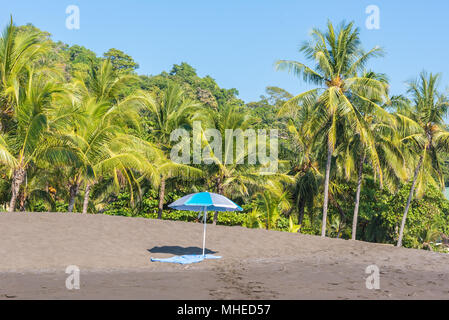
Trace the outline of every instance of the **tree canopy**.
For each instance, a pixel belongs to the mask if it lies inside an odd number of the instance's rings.
[[[174,64],[171,69],[155,75],[138,74],[139,64],[128,54],[113,47],[101,56],[84,46],[55,42],[50,34],[31,25],[17,26],[10,20],[0,37],[0,208],[4,211],[44,211],[77,212],[192,221],[198,220],[197,213],[169,211],[166,204],[188,193],[207,191],[219,193],[231,198],[244,208],[244,213],[225,213],[211,217],[209,221],[215,223],[393,244],[429,250],[447,250],[439,243],[449,235],[449,202],[443,196],[449,170],[449,131],[445,122],[449,105],[448,95],[440,90],[440,75],[422,72],[401,96],[391,96],[387,75],[368,69],[371,59],[381,59],[384,54],[382,48],[374,47],[365,52],[359,30],[352,22],[336,26],[330,21],[323,30],[313,27],[310,38],[299,47],[306,61],[279,60],[275,68],[289,72],[311,85],[307,92],[289,92],[279,87],[269,86],[258,101],[243,102],[236,88],[222,88],[211,75],[200,76],[194,67],[185,62]],[[212,128],[217,136],[226,137],[230,129],[240,132],[275,130],[278,143],[277,171],[266,174],[263,161],[249,162],[257,151],[270,149],[273,143],[244,136],[242,147],[232,141],[209,139]],[[170,157],[175,143],[171,134],[179,129],[198,140],[198,145],[206,158],[199,162],[177,163]]]

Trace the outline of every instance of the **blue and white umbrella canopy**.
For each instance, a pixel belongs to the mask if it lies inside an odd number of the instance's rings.
[[[169,207],[176,210],[193,211],[216,211],[220,212],[231,211],[243,211],[243,209],[232,201],[225,197],[221,195],[213,193],[205,192],[184,196],[173,203],[169,205]]]
[[[176,210],[191,211],[204,212],[203,222],[204,226],[203,233],[203,257],[205,257],[206,224],[207,218],[207,211],[223,212],[230,211],[243,211],[243,209],[232,201],[221,195],[213,193],[205,192],[200,193],[191,194],[181,198],[169,205],[169,207]]]

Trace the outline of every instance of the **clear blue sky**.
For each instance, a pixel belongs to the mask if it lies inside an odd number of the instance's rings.
[[[257,100],[267,86],[279,86],[295,94],[308,87],[288,73],[274,71],[273,63],[279,59],[292,59],[304,61],[297,50],[301,42],[308,39],[308,33],[312,27],[324,28],[328,18],[335,22],[354,20],[361,30],[361,39],[366,50],[378,44],[386,50],[387,56],[372,62],[370,67],[376,71],[387,73],[391,81],[393,93],[401,93],[405,90],[404,82],[416,77],[421,70],[443,73],[442,89],[447,87],[449,79],[449,65],[447,61],[449,49],[448,33],[449,27],[449,2],[445,0],[419,1],[347,0],[292,1],[234,0],[129,0],[125,1],[105,0],[38,0],[1,1],[0,21],[3,29],[11,13],[17,24],[30,23],[53,34],[53,39],[72,44],[82,45],[101,55],[113,46],[131,55],[140,65],[139,74],[157,74],[164,70],[169,70],[173,64],[185,61],[195,67],[201,76],[209,74],[224,88],[236,87],[246,102]],[[80,9],[81,25],[80,30],[69,30],[65,28],[66,8],[70,4],[78,5]],[[366,30],[365,25],[366,15],[365,8],[372,3],[380,8],[380,30]]]

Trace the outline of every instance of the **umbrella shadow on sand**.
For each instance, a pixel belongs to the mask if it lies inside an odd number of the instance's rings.
[[[179,255],[200,255],[203,253],[203,249],[198,247],[191,247],[171,246],[157,246],[147,250],[151,253],[161,253]],[[205,251],[206,254],[214,254],[218,252],[207,249]]]

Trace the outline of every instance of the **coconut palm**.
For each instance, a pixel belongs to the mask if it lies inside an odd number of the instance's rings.
[[[186,180],[191,182],[203,176],[203,171],[188,165],[176,163],[165,157],[164,152],[158,152],[156,157],[147,158],[149,163],[148,162],[147,170],[144,174],[144,177],[148,178],[152,182],[153,186],[159,188],[158,217],[158,219],[162,219],[162,216],[165,198],[167,183],[170,179],[178,180]]]
[[[348,180],[355,176],[357,185],[354,206],[352,230],[352,240],[356,240],[356,235],[360,202],[360,198],[364,175],[364,165],[372,160],[373,151],[374,155],[379,161],[379,167],[372,166],[374,176],[381,176],[380,183],[382,189],[386,183],[390,190],[394,190],[406,178],[405,156],[403,152],[402,145],[400,138],[395,131],[395,127],[388,121],[380,121],[368,114],[364,114],[364,119],[371,133],[370,140],[375,146],[374,151],[367,148],[366,144],[362,142],[359,135],[353,134],[351,130],[345,133],[345,139],[337,149],[337,164],[342,173],[340,174]]]
[[[35,59],[46,52],[48,48],[46,44],[40,41],[40,34],[35,32],[31,33],[19,33],[17,28],[14,24],[11,17],[10,22],[2,33],[0,40],[0,133],[4,131],[5,124],[4,119],[10,119],[14,112],[15,103],[19,100],[20,91],[21,87],[25,85],[23,75]]]
[[[51,172],[51,165],[44,165],[41,160],[38,166],[30,166],[27,171],[26,178],[23,184],[17,200],[19,211],[25,211],[34,212],[36,207],[44,205],[47,209],[47,211],[55,211],[56,207],[56,203],[54,198],[56,190],[51,187],[48,182],[54,177],[54,172]]]
[[[301,232],[304,216],[306,206],[312,208],[314,200],[318,193],[321,176],[318,166],[317,158],[316,154],[317,150],[316,146],[320,141],[319,129],[322,125],[319,123],[320,119],[316,114],[316,97],[311,96],[311,99],[302,99],[300,104],[296,104],[296,108],[287,107],[283,106],[277,115],[289,116],[290,118],[287,128],[291,142],[291,153],[300,156],[293,159],[292,168],[290,173],[294,178],[290,183],[292,191],[292,198],[296,206],[298,214],[298,221],[299,227],[298,232]]]
[[[258,120],[253,117],[248,113],[235,106],[229,105],[224,105],[215,110],[209,109],[202,112],[195,119],[200,120],[202,124],[200,137],[192,137],[201,141],[202,150],[207,150],[202,154],[204,163],[209,164],[207,168],[208,181],[216,193],[224,195],[228,197],[245,197],[249,195],[249,190],[255,187],[256,183],[261,177],[261,172],[257,170],[257,166],[249,166],[250,158],[255,159],[257,145],[261,146],[267,143],[259,139],[257,140],[249,138],[244,138],[245,130],[252,129]],[[207,129],[214,129],[219,133],[219,137],[211,139],[207,135]],[[217,224],[218,214],[217,211],[214,215],[213,223]],[[246,142],[247,147],[238,143],[241,141]],[[217,138],[222,141],[216,141]]]
[[[148,126],[151,134],[162,148],[166,150],[171,150],[171,145],[170,136],[173,131],[177,129],[183,129],[190,130],[192,127],[192,116],[201,109],[201,104],[188,98],[183,89],[178,84],[172,84],[162,92],[160,97],[154,97],[150,92],[142,92],[137,95],[137,99],[149,114]]]
[[[176,163],[168,159],[166,155],[170,152],[172,145],[172,141],[170,141],[170,135],[174,130],[183,128],[189,130],[192,128],[191,120],[193,116],[200,108],[200,104],[188,98],[182,88],[178,84],[171,85],[162,92],[160,97],[154,97],[154,95],[148,92],[141,92],[136,95],[136,100],[149,114],[148,126],[150,131],[148,141],[153,137],[161,151],[154,165],[149,172],[145,173],[145,177],[149,178],[153,181],[153,185],[159,188],[158,218],[161,220],[164,203],[166,184],[167,180],[173,178],[198,178],[203,173],[199,169],[183,164]],[[155,169],[158,173],[154,174]]]
[[[409,88],[408,91],[411,95],[412,99],[412,105],[404,108],[398,107],[398,116],[403,125],[404,130],[409,132],[403,140],[407,143],[414,156],[417,161],[413,161],[414,165],[414,171],[409,195],[402,218],[397,246],[401,247],[407,216],[415,191],[418,191],[418,195],[422,195],[425,190],[426,184],[438,184],[442,189],[444,186],[444,180],[442,170],[442,160],[439,153],[442,151],[448,152],[449,148],[449,133],[446,129],[443,119],[447,113],[449,106],[448,98],[444,95],[438,92],[438,83],[440,78],[439,74],[429,74],[422,72],[417,80],[408,84]]]
[[[275,179],[270,179],[264,186],[264,190],[256,194],[257,204],[258,211],[262,213],[262,218],[261,218],[266,230],[275,229],[276,227],[276,223],[280,217],[281,213],[287,211],[291,208],[291,204],[289,198],[289,193],[285,191],[283,186],[280,182]]]
[[[203,160],[210,163],[207,173],[215,191],[220,194],[230,195],[230,193],[242,195],[248,195],[248,177],[250,173],[244,175],[236,174],[243,172],[245,166],[240,164],[248,154],[243,151],[237,153],[236,160],[231,162],[235,149],[228,138],[227,145],[224,138],[221,146],[224,154],[220,157],[214,154],[206,136],[206,129],[217,129],[223,138],[227,129],[236,129],[245,130],[255,123],[253,118],[232,106],[224,106],[218,110],[206,108],[186,97],[184,92],[179,85],[170,85],[159,98],[155,98],[149,93],[141,93],[139,102],[149,111],[150,117],[149,125],[151,133],[158,142],[158,146],[167,153],[171,150],[172,144],[170,137],[171,133],[177,129],[193,130],[194,122],[200,123],[197,134],[201,135],[193,138],[201,142],[201,150],[209,148],[209,156],[205,156]],[[164,193],[165,180],[169,177],[161,171],[160,195]],[[173,163],[168,162],[170,167],[174,168],[178,173],[180,169],[191,171],[191,167],[185,166],[173,167]],[[214,214],[214,223],[217,223],[217,214]],[[163,199],[160,199],[160,206]]]
[[[137,153],[133,154],[132,149],[132,143],[138,140],[127,133],[127,127],[140,128],[140,108],[134,95],[129,95],[120,101],[120,96],[127,82],[135,78],[131,75],[120,74],[114,71],[110,60],[106,60],[98,67],[92,65],[86,76],[79,74],[70,87],[72,93],[63,109],[69,109],[64,112],[71,115],[71,123],[65,128],[59,129],[65,132],[63,136],[77,149],[83,162],[83,166],[76,168],[71,168],[71,176],[69,184],[69,201],[68,212],[73,212],[76,198],[79,192],[80,186],[84,181],[85,187],[83,206],[83,212],[86,213],[89,200],[90,191],[94,183],[96,182],[94,168],[98,169],[112,163],[119,164],[120,161],[126,161],[137,164]],[[111,172],[117,174],[117,169],[131,184],[131,174],[121,163],[120,168],[113,168]],[[129,154],[111,149],[114,141],[123,141]],[[121,145],[115,145],[116,149]]]
[[[357,104],[361,119],[363,121],[365,130],[365,141],[362,140],[361,135],[348,124],[347,129],[343,133],[342,143],[337,148],[337,167],[343,171],[344,178],[349,179],[355,174],[357,184],[353,217],[352,232],[352,240],[356,240],[356,235],[361,192],[363,180],[363,167],[367,160],[372,162],[373,175],[378,177],[382,188],[385,182],[392,188],[399,182],[403,181],[406,175],[404,155],[401,150],[402,145],[396,131],[395,120],[388,114],[376,114],[372,104],[358,98],[354,98],[354,102]],[[382,74],[378,74],[371,72],[365,72],[362,77],[376,79],[386,84],[388,79]],[[395,102],[395,97],[389,104]],[[383,101],[374,101],[379,104]]]
[[[134,185],[138,190],[141,195],[139,180],[137,173],[147,172],[155,169],[148,169],[152,164],[147,160],[159,151],[153,145],[133,135],[121,133],[119,129],[115,137],[104,146],[106,152],[99,158],[95,157],[92,163],[93,175],[86,176],[86,190],[84,194],[83,209],[83,213],[87,213],[91,188],[102,178],[112,176],[115,185],[118,190],[122,184],[121,179],[129,187],[131,198],[131,204],[134,205]]]
[[[385,84],[380,81],[356,75],[362,71],[370,58],[380,56],[382,52],[381,48],[376,47],[367,52],[363,51],[360,44],[359,31],[352,23],[342,24],[340,28],[336,30],[330,21],[328,22],[327,31],[323,32],[314,28],[311,33],[312,41],[306,43],[301,47],[300,51],[305,54],[306,58],[316,63],[315,69],[296,61],[281,60],[277,62],[277,69],[287,69],[298,76],[303,76],[305,81],[318,85],[319,87],[300,94],[288,101],[285,106],[296,105],[299,100],[312,95],[318,95],[319,105],[326,110],[325,114],[328,119],[327,140],[328,146],[325,172],[322,226],[321,236],[326,236],[326,224],[329,196],[329,182],[332,158],[337,138],[337,125],[340,117],[350,119],[355,129],[361,136],[363,141],[366,142],[363,122],[360,118],[360,113],[356,105],[352,102],[354,97],[370,103],[376,108],[377,112],[384,113],[383,109],[372,101],[379,100],[385,95]]]
[[[83,207],[83,213],[87,212],[90,190],[100,177],[109,174],[115,177],[114,181],[118,182],[118,172],[127,179],[130,186],[138,181],[128,169],[133,168],[145,168],[143,163],[145,159],[143,152],[147,149],[152,149],[152,146],[133,135],[127,133],[127,124],[129,120],[138,117],[138,113],[127,100],[122,101],[115,105],[104,102],[97,103],[95,97],[83,102],[78,107],[78,114],[71,126],[60,132],[61,139],[68,142],[78,153],[83,165],[72,168],[72,177],[70,185],[70,197],[68,211],[72,212],[75,200],[81,184],[85,184]]]
[[[329,221],[327,221],[330,231],[337,239],[340,238],[341,234],[347,229],[347,227],[344,221],[342,221],[342,217],[339,215],[333,215]]]
[[[12,174],[11,197],[9,208],[11,212],[15,210],[16,203],[20,188],[24,180],[29,167],[38,161],[45,161],[53,163],[60,163],[66,164],[68,160],[75,164],[78,159],[74,150],[62,141],[54,133],[51,128],[64,118],[52,118],[49,116],[56,107],[53,103],[55,96],[62,92],[62,88],[55,82],[48,78],[47,74],[29,69],[27,73],[27,86],[22,89],[14,102],[14,117],[16,121],[14,133],[2,134],[0,138],[0,160],[10,168]]]
[[[94,97],[97,102],[105,102],[116,103],[126,87],[126,84],[136,79],[135,75],[119,73],[115,71],[109,58],[102,62],[100,66],[96,67],[93,63],[86,74],[78,73],[75,82],[78,89],[84,97]]]
[[[434,251],[432,244],[435,244],[440,238],[441,240],[441,233],[435,223],[431,224],[427,226],[427,227],[418,237],[418,241],[421,241],[420,242],[416,247],[431,251]]]
[[[246,220],[243,224],[244,227],[255,229],[263,228],[263,222],[262,224],[261,219],[262,213],[257,209],[253,209],[252,211],[246,214]]]

